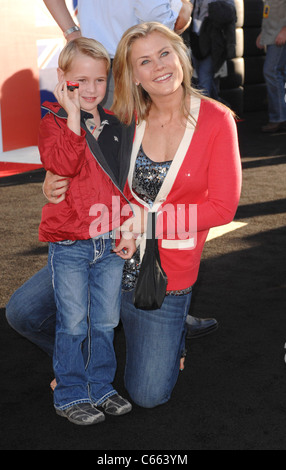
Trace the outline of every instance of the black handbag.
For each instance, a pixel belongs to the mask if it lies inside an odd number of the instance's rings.
[[[135,289],[133,302],[135,307],[142,310],[153,310],[160,309],[165,298],[167,287],[167,277],[161,265],[158,243],[158,239],[156,237],[156,222],[157,214],[151,211],[148,215],[146,249],[142,261],[136,287]]]

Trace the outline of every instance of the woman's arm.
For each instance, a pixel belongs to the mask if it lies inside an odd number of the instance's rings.
[[[214,142],[208,170],[208,196],[207,201],[197,206],[197,231],[207,230],[213,227],[228,224],[233,220],[237,209],[241,193],[242,175],[242,170],[236,123],[231,113],[227,111],[224,115]]]

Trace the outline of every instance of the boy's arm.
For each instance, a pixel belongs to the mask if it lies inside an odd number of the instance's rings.
[[[66,0],[44,0],[44,3],[56,22],[59,26],[63,32],[68,42],[81,36],[81,32],[80,30],[72,32],[66,35],[65,34],[72,28],[77,26],[73,20],[68,9],[66,5]]]
[[[41,160],[45,169],[50,171],[55,174],[67,177],[74,177],[80,171],[85,155],[85,132],[82,130],[82,135],[78,136],[65,125],[58,121],[56,119],[53,115],[47,115],[41,120],[39,131],[39,141],[38,143]]]

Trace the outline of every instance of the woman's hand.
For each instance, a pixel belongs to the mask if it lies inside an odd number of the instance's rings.
[[[49,203],[58,204],[64,200],[70,183],[70,179],[62,176],[56,175],[47,170],[45,179],[43,185],[43,190],[44,196],[48,199]]]

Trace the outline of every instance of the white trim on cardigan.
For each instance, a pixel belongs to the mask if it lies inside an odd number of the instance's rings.
[[[146,127],[146,121],[144,121],[137,126],[131,157],[130,168],[128,178],[128,182],[130,190],[135,200],[148,209],[148,212],[157,212],[161,205],[166,201],[175,181],[186,156],[186,154],[191,143],[196,126],[193,123],[187,122],[185,132],[174,158],[166,177],[156,198],[152,207],[152,208],[135,193],[132,188],[133,177],[136,161],[140,147],[142,143]],[[201,99],[191,95],[190,111],[192,118],[197,122],[200,110],[201,103]],[[146,242],[146,234],[144,234],[136,240],[139,245],[140,243],[140,254],[142,259],[145,250]],[[165,248],[173,248],[175,239],[171,245],[167,239],[163,244]],[[185,245],[186,247],[186,241],[184,244],[180,244],[181,247]]]

